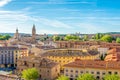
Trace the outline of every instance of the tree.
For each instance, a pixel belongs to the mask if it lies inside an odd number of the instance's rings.
[[[102,55],[104,54],[100,55],[100,60],[104,60],[107,55],[108,54]]]
[[[70,79],[66,76],[62,75],[60,77],[59,76],[57,80],[68,80]]]
[[[112,74],[113,75],[107,74],[109,75],[105,75],[104,80],[120,80],[120,77],[118,75]]]
[[[118,43],[120,43],[120,38],[117,38],[116,41]]]
[[[22,72],[22,78],[24,78],[26,80],[35,80],[39,78],[39,74],[36,68],[32,68],[24,70]]]
[[[98,34],[95,34],[94,38],[92,35],[92,39],[100,40],[98,39],[100,39],[105,35],[101,33],[96,33]]]
[[[7,34],[5,36],[4,34],[4,39],[9,40],[7,39],[11,38],[11,36]]]
[[[105,35],[100,39],[103,41],[108,42],[112,42],[112,36],[110,35]]]
[[[68,41],[71,40],[80,40],[79,36],[71,35],[66,35],[64,38],[64,40]]]
[[[100,33],[98,33],[95,35],[95,39],[98,39],[96,40],[100,39]]]
[[[86,74],[79,75],[77,79],[78,80],[95,80],[94,76],[91,74],[86,73]]]
[[[86,41],[88,40],[88,35],[84,35],[84,36],[83,40]]]
[[[1,35],[0,33],[0,40],[9,40],[7,39],[11,38],[11,36],[7,34],[5,35]]]
[[[58,36],[53,36],[53,40],[56,41],[60,40],[60,37]]]

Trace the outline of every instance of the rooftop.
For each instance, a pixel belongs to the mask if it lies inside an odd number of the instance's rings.
[[[33,56],[35,57],[25,57],[18,60],[18,61],[22,62],[26,61],[28,63],[35,63],[39,64],[39,68],[40,67],[43,68],[41,67],[47,68],[51,68],[59,64],[57,63],[52,61],[46,58],[41,57],[37,57]],[[26,65],[21,64],[24,66]]]
[[[97,61],[91,60],[76,60],[76,61],[69,63],[63,66],[67,67],[78,68],[90,68],[103,69],[119,69],[120,71],[120,61],[116,62],[112,61],[103,61],[95,60]]]
[[[90,50],[86,51],[73,49],[55,49],[57,50],[52,50],[48,51],[41,55],[44,56],[88,56],[97,55],[99,52],[95,50]]]

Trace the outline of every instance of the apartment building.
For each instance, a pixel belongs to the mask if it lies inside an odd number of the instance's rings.
[[[82,49],[84,50],[78,49],[51,49],[53,50],[49,50],[42,54],[41,56],[45,57],[55,62],[60,63],[61,70],[63,70],[65,64],[67,64],[74,61],[75,59],[86,60],[94,60],[98,58],[99,56],[99,52],[96,50],[88,50]]]
[[[42,80],[55,80],[60,74],[60,65],[59,64],[52,61],[46,58],[38,57],[25,57],[20,59],[19,58],[17,65],[18,65],[17,68],[17,72],[20,73],[24,70],[30,68],[36,68],[38,70],[39,74],[39,78]]]
[[[23,48],[13,47],[0,47],[0,67],[3,67],[1,68],[6,67],[13,67],[17,66],[16,63],[17,65],[17,60],[22,57],[23,57],[23,55],[24,53],[24,56],[28,56],[28,52],[27,48]]]
[[[70,79],[71,80],[75,80],[78,76],[82,74],[87,73],[94,75],[94,77],[98,80],[103,80],[103,77],[107,74],[119,74],[120,76],[120,60],[119,62],[109,61],[98,61],[88,60],[90,61],[86,60],[82,60],[84,61],[78,60],[77,60],[73,62],[65,65],[64,68],[65,68],[64,71],[64,75],[69,77]]]

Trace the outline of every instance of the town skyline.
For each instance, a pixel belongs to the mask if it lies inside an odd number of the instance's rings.
[[[120,23],[119,25],[120,19],[120,9],[119,11],[120,6],[120,4],[119,6],[120,1],[106,0],[63,0],[57,1],[59,0],[40,0],[42,1],[36,0],[35,1],[29,0],[30,1],[26,0],[27,1],[21,0],[1,0],[0,3],[0,22],[1,24],[0,29],[1,27],[0,32],[4,32],[4,33],[8,32],[13,33],[15,32],[16,28],[18,28],[20,33],[31,33],[31,29],[33,24],[37,25],[36,26],[37,32],[39,34],[47,33],[45,34],[65,34],[78,32],[88,34],[96,33],[103,32],[101,33],[108,32],[119,32],[120,30]]]

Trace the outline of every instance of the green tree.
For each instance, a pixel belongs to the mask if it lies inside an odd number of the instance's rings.
[[[113,75],[107,74],[109,75],[105,75],[104,80],[120,80],[120,77],[118,75],[112,74]]]
[[[62,75],[60,77],[59,76],[57,80],[68,80],[70,79],[66,76]]]
[[[53,40],[56,41],[60,40],[60,37],[58,36],[53,36]]]
[[[83,41],[87,41],[88,39],[88,35],[84,35],[83,40]]]
[[[95,34],[96,35],[92,38],[93,40],[93,38],[97,40],[101,39],[104,35],[105,34],[99,33]]]
[[[79,36],[71,35],[66,35],[64,38],[64,40],[68,41],[71,40],[80,40]]]
[[[107,55],[108,54],[102,55],[104,54],[100,55],[100,59],[103,60],[104,60]]]
[[[5,35],[1,35],[0,33],[0,40],[9,40],[7,39],[11,38],[11,36],[7,34]]]
[[[100,39],[105,35],[101,33],[99,36],[99,40]]]
[[[77,79],[78,80],[96,80],[92,74],[90,74],[86,73],[86,74],[79,75]]]
[[[24,70],[22,72],[22,78],[24,78],[26,80],[37,80],[39,78],[39,74],[36,68],[32,68]]]
[[[5,36],[4,34],[4,39],[9,40],[7,39],[11,38],[11,36],[7,34]]]
[[[98,33],[95,35],[95,39],[98,39],[96,40],[100,39],[100,33]]]
[[[100,39],[103,41],[108,42],[112,42],[112,36],[110,35],[105,35]]]
[[[118,43],[120,43],[120,38],[117,38],[116,41]]]

